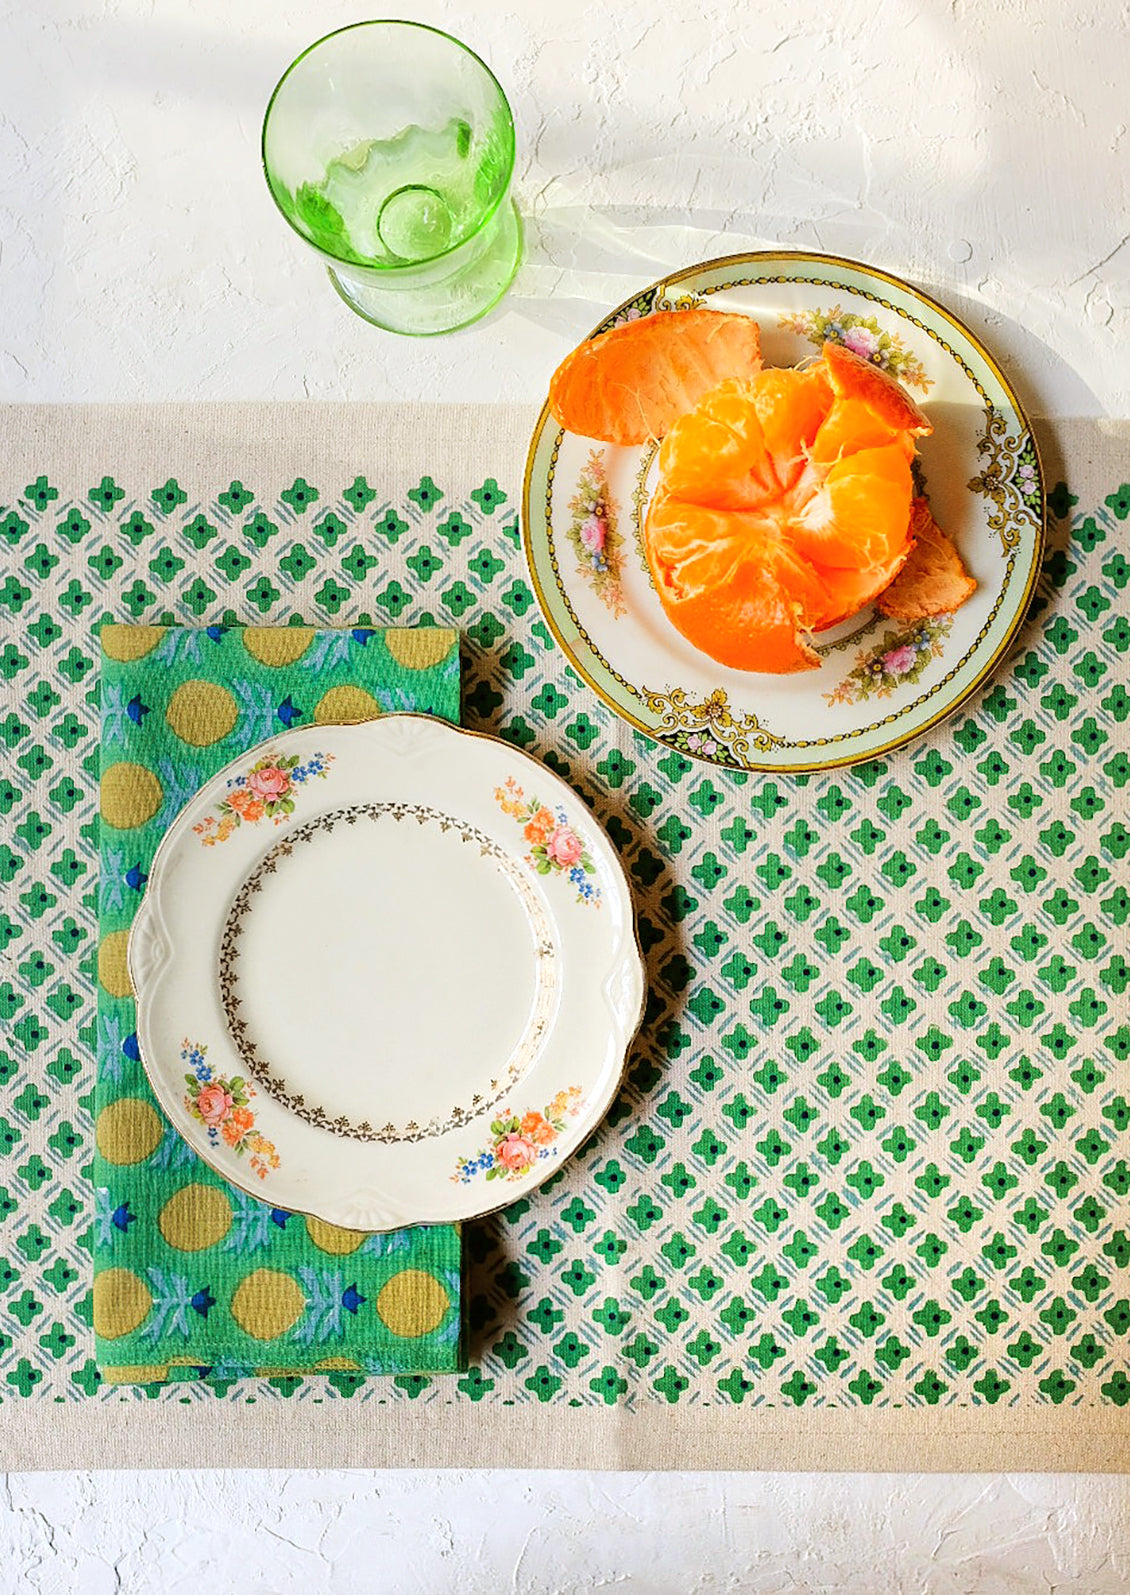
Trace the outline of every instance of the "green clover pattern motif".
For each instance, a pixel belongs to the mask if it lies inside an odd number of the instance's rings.
[[[327,481],[308,460],[270,484],[234,457],[228,481],[177,481],[155,466],[146,480],[63,481],[48,473],[0,489],[0,816],[0,1400],[288,1400],[304,1381],[211,1379],[162,1389],[101,1389],[92,1357],[90,1282],[98,717],[94,632],[100,621],[341,625],[459,624],[466,640],[465,722],[538,754],[582,793],[619,848],[635,891],[651,996],[623,1089],[605,1123],[541,1191],[466,1229],[469,1364],[454,1378],[330,1376],[324,1399],[629,1405],[1127,1404],[1130,1400],[1130,1116],[1126,869],[1130,628],[1121,605],[1128,567],[1117,546],[1130,488],[1080,506],[1061,483],[1043,587],[1016,651],[981,695],[911,749],[846,771],[776,781],[707,767],[624,728],[579,682],[552,644],[525,579],[511,480],[449,480],[439,463],[418,482]]]

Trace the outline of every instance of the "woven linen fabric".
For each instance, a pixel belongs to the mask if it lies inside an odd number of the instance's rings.
[[[342,1384],[369,1372],[447,1371],[458,1365],[460,1321],[460,1239],[455,1226],[420,1227],[383,1235],[365,1235],[282,1211],[237,1190],[207,1167],[167,1123],[145,1077],[134,1032],[135,1008],[126,959],[128,935],[157,845],[182,806],[213,773],[278,731],[299,725],[364,720],[388,711],[413,710],[459,720],[458,634],[449,628],[316,630],[304,627],[168,627],[107,624],[101,628],[100,916],[97,969],[99,1055],[94,1107],[95,1203],[93,1318],[98,1366],[105,1379],[126,1381],[322,1372]],[[216,1076],[203,1052],[187,1043],[181,1058],[190,1097],[242,1159],[247,1182],[267,1177],[278,1153],[256,1130],[254,1104],[244,1085]],[[283,772],[249,761],[280,802],[319,774],[305,765]],[[251,776],[228,823],[272,823]]]
[[[633,734],[580,683],[542,624],[522,563],[517,513],[531,408],[306,406],[8,410],[0,515],[2,889],[0,1220],[3,1441],[8,1466],[274,1464],[1103,1468],[1130,1466],[1130,1024],[1125,1017],[1130,680],[1125,532],[1130,516],[1130,427],[1083,422],[1040,432],[1052,508],[1050,549],[1035,609],[991,683],[913,745],[851,769],[795,778],[732,775]],[[636,898],[651,997],[624,1087],[607,1120],[541,1190],[464,1230],[468,1367],[452,1377],[200,1379],[176,1385],[112,1387],[98,1381],[89,1326],[98,707],[92,629],[99,619],[158,624],[459,625],[465,640],[464,724],[503,736],[546,760],[583,794],[620,849]]]

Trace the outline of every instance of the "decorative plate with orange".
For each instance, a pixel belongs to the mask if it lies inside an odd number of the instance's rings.
[[[826,348],[854,383],[861,361],[898,383],[934,430],[907,445],[916,507],[944,528],[977,586],[953,611],[896,619],[867,604],[837,623],[837,603],[806,598],[769,537],[764,560],[748,554],[767,524],[764,504],[747,503],[749,475],[727,487],[725,451],[739,430],[726,390],[665,431],[669,443],[614,444],[561,428],[546,404],[530,442],[524,489],[524,539],[532,578],[546,621],[575,668],[616,713],[666,746],[722,767],[799,772],[858,762],[900,747],[954,710],[988,678],[1022,623],[1040,566],[1044,534],[1044,484],[1036,443],[1018,400],[987,349],[947,311],[910,285],[855,262],[809,254],[744,254],[691,267],[647,288],[604,318],[567,372],[573,409],[585,407],[587,382],[598,419],[608,408],[605,377],[587,357],[592,338],[640,319],[708,309],[751,317],[758,325],[763,367],[811,369]],[[807,639],[794,646],[792,624],[754,650],[715,647],[724,663],[696,643],[723,635],[728,600],[743,581],[753,583],[739,606],[748,613],[759,567],[787,584],[791,608],[806,603]],[[882,522],[883,458],[900,474],[890,440],[858,435],[829,441],[870,468],[866,482],[847,459],[839,467],[842,517],[859,516],[860,537],[876,539]],[[692,575],[706,545],[709,570],[728,572],[703,602],[661,603],[654,572],[665,561]],[[811,507],[791,522],[793,538],[822,534]],[[747,563],[726,565],[724,537],[737,538]],[[788,399],[804,429],[802,381]],[[821,436],[803,445],[819,461]],[[740,668],[753,656],[768,668]]]

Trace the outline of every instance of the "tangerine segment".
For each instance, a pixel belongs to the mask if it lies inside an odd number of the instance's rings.
[[[680,500],[660,490],[651,504],[645,530],[647,551],[663,607],[674,625],[692,644],[722,664],[744,670],[790,673],[819,666],[819,657],[797,634],[807,611],[829,605],[817,573],[782,540],[775,524],[756,512],[722,510]]]
[[[879,447],[898,441],[909,459],[913,458],[915,450],[914,440],[907,431],[894,428],[859,398],[835,398],[821,422],[809,452],[812,461],[819,464],[831,464],[845,455],[862,449]]]
[[[826,341],[823,346],[823,361],[831,387],[837,397],[859,399],[894,431],[907,431],[916,436],[926,436],[933,432],[932,423],[900,384],[895,379],[868,360],[841,344]]]
[[[757,323],[742,314],[696,308],[683,311],[660,312],[625,323],[579,345],[558,368],[551,381],[548,405],[558,425],[571,432],[618,445],[638,445],[665,435],[679,417],[692,409],[709,391],[730,378],[747,378],[760,370],[760,337]]]
[[[862,449],[837,461],[788,526],[788,534],[796,550],[817,565],[862,573],[887,567],[893,559],[900,563],[910,548],[909,523],[913,486],[909,464],[901,445],[894,443],[878,448]]]
[[[806,624],[814,631],[824,630],[856,614],[868,604],[881,598],[890,584],[906,566],[909,544],[906,549],[882,563],[862,570],[822,568],[819,573],[826,596],[826,608],[812,611],[806,616]]]
[[[748,509],[781,495],[782,489],[755,405],[755,384],[734,380],[725,382],[704,397],[694,409],[677,420],[664,439],[659,452],[659,472],[668,492],[677,497],[721,509]]]
[[[804,471],[813,446],[832,400],[832,392],[824,370],[818,364],[804,371],[787,368],[774,368],[763,371],[753,384],[753,404],[782,489],[787,492],[796,487]]]

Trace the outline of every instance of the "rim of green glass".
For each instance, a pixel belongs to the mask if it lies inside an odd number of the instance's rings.
[[[494,72],[477,53],[462,41],[444,30],[428,24],[401,18],[376,18],[353,23],[334,30],[311,43],[289,64],[277,82],[269,98],[263,118],[260,141],[260,156],[265,182],[278,211],[288,226],[305,245],[341,267],[373,271],[402,272],[435,262],[463,247],[480,234],[492,219],[510,189],[516,156],[516,143],[513,114],[506,94]],[[272,178],[267,156],[267,130],[276,101],[285,83],[308,56],[342,34],[365,29],[390,27],[410,29],[435,35],[447,41],[473,60],[494,85],[505,112],[505,125],[508,138],[507,160],[504,180],[500,182],[498,192],[484,210],[474,229],[458,241],[433,255],[411,262],[392,263],[351,261],[320,246],[298,227],[280,203]]]

